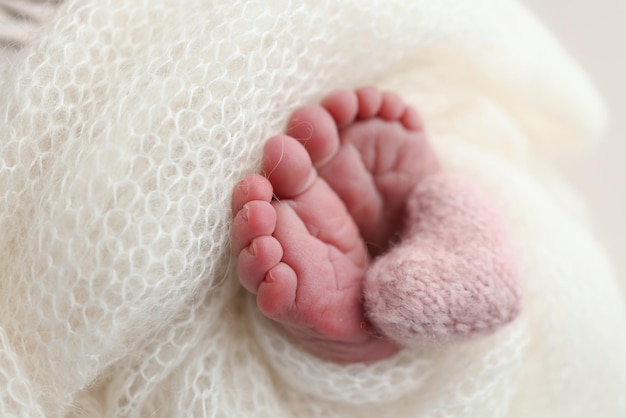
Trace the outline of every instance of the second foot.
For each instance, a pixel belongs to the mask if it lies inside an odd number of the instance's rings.
[[[308,151],[319,174],[342,200],[358,227],[372,254],[377,255],[386,251],[399,236],[403,227],[406,200],[417,184],[426,177],[440,171],[438,160],[426,136],[420,117],[416,111],[395,94],[381,91],[374,87],[364,87],[353,91],[340,91],[330,95],[319,105],[302,107],[293,114],[288,123],[287,132],[301,142]]]

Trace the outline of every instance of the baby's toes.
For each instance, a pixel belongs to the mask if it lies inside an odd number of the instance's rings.
[[[278,265],[283,256],[283,249],[279,242],[272,236],[261,236],[253,239],[249,246],[243,249],[239,254],[237,271],[242,285],[249,291],[256,294],[261,283],[262,283],[269,271]]]
[[[309,189],[318,176],[312,165],[310,157],[305,149],[297,140],[292,137],[284,135],[279,135],[269,139],[264,148],[264,155],[262,167],[272,185],[275,196],[279,199],[288,199],[299,195]]]
[[[298,289],[303,302],[307,297],[307,292],[301,292],[314,284],[306,280],[311,277],[310,260],[316,256],[322,243],[311,236],[305,224],[291,205],[285,201],[274,201],[273,206],[276,212],[276,223],[272,237],[275,242],[264,242],[268,246],[262,250],[273,253],[266,257],[268,266],[279,255],[275,249],[275,245],[281,246],[280,258],[272,265],[267,268],[258,285],[257,292],[257,304],[265,316],[285,324],[297,324],[298,320],[295,303]]]
[[[351,123],[356,119],[359,109],[359,100],[357,94],[352,91],[345,91],[341,90],[334,93],[325,98],[322,102],[322,106],[326,109],[333,118],[337,126],[340,127],[343,125]]]
[[[273,192],[271,183],[263,176],[258,174],[249,174],[242,180],[238,182],[233,191],[231,203],[232,216],[236,216],[237,214],[247,202],[258,200],[268,202],[272,201],[272,194]]]
[[[231,247],[234,254],[238,255],[242,250],[250,245],[253,239],[261,236],[272,235],[276,224],[276,214],[275,210],[269,202],[259,200],[255,200],[246,203],[234,217],[231,236]]]
[[[251,292],[256,293],[259,286],[269,270],[277,265],[283,257],[283,250],[281,245],[272,235],[275,229],[277,220],[277,214],[271,203],[259,200],[246,202],[235,216],[231,236],[231,244],[233,252],[238,258],[238,264],[237,269],[241,284]]]
[[[295,271],[287,263],[281,262],[268,271],[268,272],[258,287],[257,300],[257,305],[262,313],[269,318],[280,322],[285,325],[297,325],[298,319],[294,313],[298,284],[298,277]]]
[[[380,110],[383,102],[383,96],[379,89],[375,87],[367,87],[358,88],[355,93],[356,93],[358,100],[358,107],[359,107],[357,115],[360,119],[370,118],[376,116]]]
[[[410,106],[406,106],[404,112],[400,117],[400,121],[406,130],[412,131],[419,132],[424,130],[424,126],[421,118],[419,114],[415,109]]]
[[[358,101],[358,111],[357,115],[359,119],[365,119],[372,118],[377,116],[386,121],[399,121],[408,131],[419,131],[423,130],[423,124],[418,112],[410,106],[406,105],[399,95],[389,92],[382,92],[378,89],[374,87],[363,87],[355,91]]]
[[[292,115],[287,126],[287,134],[298,140],[304,147],[308,153],[314,166],[319,167],[324,165],[327,161],[335,156],[339,149],[340,143],[336,125],[334,119],[328,111],[320,106],[306,106],[295,111]]]
[[[381,107],[379,111],[378,116],[383,119],[389,121],[394,121],[400,119],[404,112],[406,108],[404,101],[397,95],[393,93],[389,92],[384,92]]]

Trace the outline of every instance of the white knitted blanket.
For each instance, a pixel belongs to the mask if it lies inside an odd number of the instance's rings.
[[[29,34],[9,40],[3,48],[13,48],[0,67],[0,417],[487,417],[613,418],[626,416],[626,313],[609,263],[587,230],[583,207],[545,161],[551,152],[585,146],[597,138],[603,128],[603,110],[590,84],[551,38],[520,5],[511,0],[248,0],[67,0],[35,24],[10,11]],[[525,304],[520,319],[491,337],[437,349],[406,351],[378,364],[342,366],[323,362],[301,350],[260,314],[236,280],[228,246],[230,189],[244,174],[257,170],[264,139],[283,130],[289,112],[338,88],[350,88],[370,83],[396,91],[422,111],[431,137],[447,168],[473,176],[498,198],[513,229],[524,268]]]

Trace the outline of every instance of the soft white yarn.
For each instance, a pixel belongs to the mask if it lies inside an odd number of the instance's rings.
[[[369,1],[74,0],[61,4],[50,22],[33,27],[34,38],[0,70],[0,416],[5,417],[295,417],[614,417],[626,415],[622,388],[626,386],[626,313],[607,260],[578,216],[580,205],[543,162],[545,151],[584,145],[601,132],[604,114],[591,86],[542,28],[516,3],[507,0]],[[516,234],[525,269],[526,301],[522,318],[492,337],[436,350],[407,351],[376,365],[337,366],[309,356],[260,315],[237,283],[228,248],[230,191],[237,180],[258,167],[262,144],[269,135],[281,132],[290,112],[336,88],[373,84],[396,90],[422,110],[434,142],[448,168],[474,176],[499,199]]]

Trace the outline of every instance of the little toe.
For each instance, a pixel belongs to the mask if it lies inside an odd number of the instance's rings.
[[[298,109],[294,112],[289,121],[287,127],[287,134],[298,140],[306,149],[313,163],[317,167],[322,165],[336,154],[340,145],[336,124],[333,118],[327,110],[320,106],[309,106]]]
[[[271,138],[266,144],[264,150],[263,169],[272,185],[276,197],[280,199],[291,198],[299,195],[311,187],[317,176],[315,169],[313,168],[311,160],[305,148],[295,139],[289,136],[284,135],[280,135]]]
[[[266,270],[257,287],[257,304],[262,312],[271,319],[279,321],[284,324],[291,323],[297,323],[299,319],[296,311],[296,300],[299,293],[308,286],[319,284],[305,279],[311,276],[309,269],[310,265],[310,259],[319,252],[318,248],[321,244],[310,235],[305,223],[291,205],[283,201],[274,201],[273,206],[277,214],[277,221],[273,236],[282,249],[281,258],[278,263]],[[250,277],[253,281],[259,277]],[[315,263],[316,268],[319,263]]]
[[[263,280],[259,285],[257,291],[257,304],[261,312],[268,318],[282,322],[293,322],[289,316],[294,309],[296,298],[298,283],[298,279],[295,271],[285,263],[281,262],[267,272]]]
[[[257,200],[246,203],[235,216],[233,223],[231,237],[231,245],[233,253],[237,255],[246,247],[249,246],[251,241],[257,237],[272,234],[275,228],[276,222],[276,211],[269,202]]]
[[[357,115],[359,104],[357,95],[352,91],[338,91],[325,98],[322,102],[322,106],[328,111],[335,121],[335,122],[339,127],[354,121]]]
[[[362,119],[376,116],[380,110],[383,100],[382,92],[375,87],[368,87],[359,88],[356,92],[358,99],[358,111],[357,116]]]
[[[272,236],[261,236],[252,240],[249,246],[243,249],[240,253],[238,259],[238,267],[237,271],[241,284],[249,291],[253,293],[257,293],[257,289],[267,273],[279,263],[283,256],[283,249],[279,242]]]
[[[238,182],[233,191],[231,205],[232,215],[235,216],[243,207],[246,203],[255,200],[270,202],[272,198],[272,187],[269,181],[265,177],[258,174],[249,174],[242,180]]]
[[[401,98],[397,95],[393,93],[387,92],[382,93],[382,103],[378,115],[381,118],[388,121],[394,121],[399,119],[403,114],[405,110],[406,106]]]
[[[404,127],[408,130],[413,131],[424,131],[424,126],[422,120],[419,114],[415,109],[410,106],[406,106],[406,108],[404,112],[400,118],[400,121]]]

